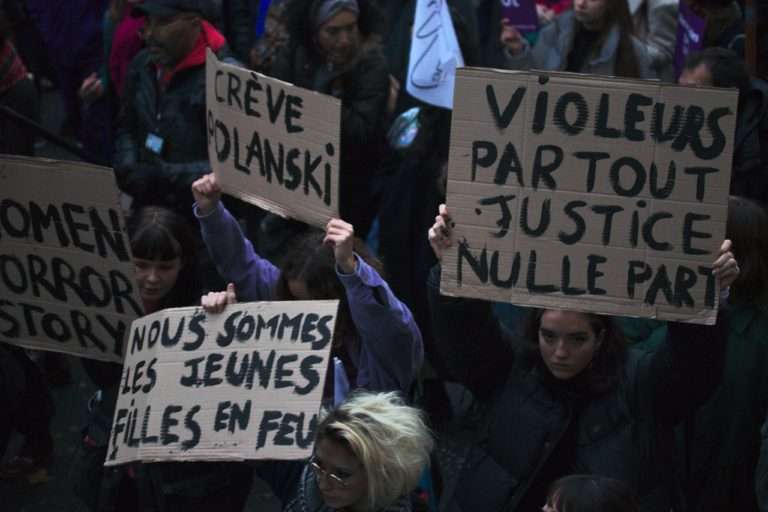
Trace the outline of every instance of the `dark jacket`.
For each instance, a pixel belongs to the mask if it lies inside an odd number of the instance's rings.
[[[323,500],[318,485],[316,477],[310,466],[303,461],[267,461],[255,463],[255,471],[258,477],[270,486],[273,493],[283,504],[283,512],[332,512],[336,510],[326,505]],[[412,512],[411,502],[408,496],[403,496],[385,508],[377,510],[376,512]]]
[[[691,512],[752,511],[757,508],[754,488],[755,468],[761,441],[760,428],[768,408],[768,375],[765,370],[768,366],[768,305],[734,304],[729,311],[729,330],[722,381],[708,402],[678,428],[678,438],[683,458],[681,462],[687,506]],[[667,332],[666,323],[644,319],[625,319],[622,326],[639,349],[652,352],[657,349]]]
[[[158,205],[170,208],[189,218],[193,201],[190,188],[193,181],[210,171],[207,147],[205,65],[188,68],[176,73],[164,91],[160,90],[149,52],[145,48],[131,62],[125,80],[123,102],[117,128],[115,148],[114,166],[118,184],[123,191],[133,196],[137,206]],[[160,155],[147,149],[146,142],[151,133],[164,140]],[[218,59],[227,60],[229,52],[225,45],[217,53]]]
[[[673,484],[673,427],[707,398],[719,381],[727,328],[722,319],[712,328],[689,324],[670,323],[670,333],[666,343],[655,353],[625,352],[617,383],[607,387],[575,386],[575,380],[590,374],[583,374],[564,383],[555,379],[541,362],[534,364],[513,346],[491,311],[491,303],[440,296],[437,287],[439,273],[436,269],[431,276],[430,297],[435,334],[445,363],[454,378],[469,388],[483,406],[482,427],[463,432],[463,440],[454,451],[453,461],[444,477],[443,511],[520,511],[531,488],[545,488],[550,482],[541,481],[541,472],[567,459],[567,467],[560,467],[562,473],[593,473],[624,480],[638,493],[642,511],[669,511],[675,501],[676,490]]]
[[[379,157],[383,149],[387,99],[389,92],[389,82],[387,64],[380,46],[372,35],[367,36],[361,26],[363,41],[357,57],[343,69],[331,70],[323,58],[315,50],[316,46],[303,38],[294,37],[281,51],[272,66],[271,76],[292,83],[301,87],[339,98],[342,103],[340,169],[340,206],[342,218],[355,226],[356,235],[364,238],[376,212],[374,198],[374,183]],[[291,27],[303,25],[294,19],[288,19],[287,24]],[[304,16],[309,16],[316,2],[305,10]],[[287,14],[295,15],[295,11],[289,10]]]
[[[764,206],[768,206],[768,145],[767,141],[768,133],[768,82],[753,78],[750,90],[740,96],[734,144],[733,163],[731,181],[731,194],[749,198],[758,201]]]
[[[254,34],[252,4],[252,0],[218,0],[220,12],[219,24],[231,50],[235,57],[242,62],[248,62],[250,50],[254,42]]]

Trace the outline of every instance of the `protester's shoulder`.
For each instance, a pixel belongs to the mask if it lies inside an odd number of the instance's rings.
[[[371,73],[378,73],[388,75],[387,61],[381,44],[378,39],[372,38],[362,44],[360,51],[360,59],[355,69]]]
[[[564,34],[573,32],[574,30],[575,18],[572,10],[568,10],[556,16],[553,21],[544,26],[540,31],[537,45],[542,44],[552,45],[559,41]]]

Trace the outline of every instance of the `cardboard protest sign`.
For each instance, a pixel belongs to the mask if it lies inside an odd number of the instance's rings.
[[[136,320],[132,325],[105,466],[133,461],[281,459],[305,458],[311,453],[339,301],[293,301],[288,302],[263,302],[231,305],[220,315],[208,315],[198,308],[168,309]]]
[[[441,288],[444,293],[526,305],[706,323],[715,322],[718,290],[710,268],[724,237],[737,97],[735,90],[690,88],[659,83],[542,72],[507,72],[479,69],[459,70],[456,95],[460,100],[453,115],[448,183],[448,207],[456,224],[454,247],[444,258]]]
[[[674,63],[675,77],[679,77],[684,67],[685,61],[688,55],[702,49],[704,44],[704,37],[706,25],[706,20],[696,15],[685,2],[680,2],[678,9],[678,17],[675,54]]]
[[[536,4],[535,0],[500,0],[502,7],[502,18],[508,20],[510,24],[522,32],[534,32],[538,30],[538,15],[536,9]]]
[[[323,228],[331,217],[338,217],[338,206],[341,103],[338,99],[301,88],[240,67],[223,63],[208,49],[206,65],[208,150],[212,168],[224,192],[282,216],[292,217]]]
[[[417,0],[414,21],[414,25],[409,56],[409,64],[406,85],[407,92],[414,97],[429,104],[445,108],[451,110],[453,103],[453,94],[456,68],[465,66],[448,6],[445,0]]]
[[[0,341],[35,349],[55,351],[99,360],[122,362],[124,340],[131,322],[143,313],[136,286],[129,238],[125,232],[114,175],[112,170],[80,163],[5,156],[0,157]]]

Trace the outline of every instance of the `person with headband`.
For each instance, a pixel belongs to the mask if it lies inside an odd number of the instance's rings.
[[[389,76],[386,61],[373,26],[381,19],[372,0],[293,0],[286,8],[285,19],[291,38],[276,58],[271,69],[271,76],[317,92],[339,98],[342,104],[340,162],[340,217],[355,226],[356,234],[365,240],[377,210],[374,183],[379,158],[385,146],[386,105],[389,94]],[[270,221],[278,225],[283,224],[270,216]]]

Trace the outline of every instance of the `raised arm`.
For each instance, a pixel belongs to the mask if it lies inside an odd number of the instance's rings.
[[[428,282],[428,296],[433,329],[439,354],[450,374],[446,377],[460,382],[472,391],[478,399],[482,400],[488,397],[504,383],[511,369],[513,362],[513,351],[511,340],[506,334],[492,311],[492,302],[457,298],[440,295],[439,288],[441,268],[439,263],[432,269]],[[429,231],[429,240],[438,260],[442,261],[443,254],[453,245],[452,222],[450,215],[445,205],[441,205],[435,223]]]
[[[386,391],[395,390],[407,393],[423,361],[423,344],[420,331],[408,307],[395,296],[380,274],[353,251],[354,233],[352,225],[338,219],[333,219],[327,224],[325,242],[333,246],[338,278],[345,289],[351,317],[361,339],[360,356],[358,367],[357,385],[373,391]]]
[[[244,236],[238,223],[220,202],[221,192],[213,174],[207,174],[193,183],[192,190],[196,202],[194,212],[200,223],[202,236],[219,273],[226,281],[234,284],[237,291],[237,298],[242,302],[275,299],[275,287],[280,273],[279,269],[256,253],[250,241]]]
[[[652,406],[658,419],[669,424],[677,424],[707,401],[719,383],[722,375],[728,332],[727,308],[721,308],[716,325],[710,326],[676,322],[669,323],[665,342],[650,356],[647,368],[641,369],[639,384],[641,389],[652,389]],[[739,269],[731,251],[731,243],[727,239],[723,244],[712,270],[720,284],[721,290],[726,290],[739,274]]]

